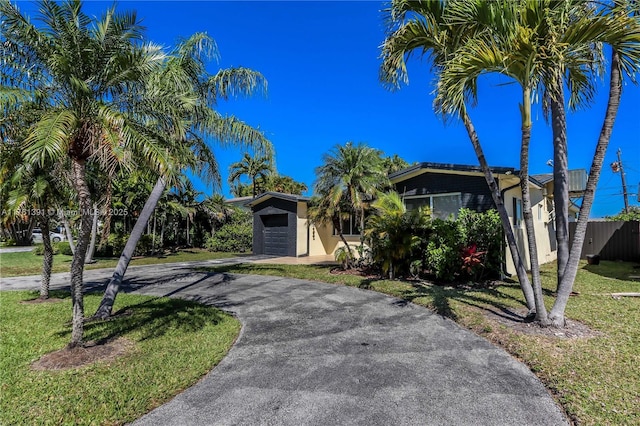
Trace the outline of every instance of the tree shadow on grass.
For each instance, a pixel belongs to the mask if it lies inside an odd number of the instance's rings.
[[[145,287],[152,287],[153,294],[140,294],[148,300],[123,306],[106,320],[88,319],[84,327],[86,341],[94,341],[99,344],[104,343],[134,332],[139,334],[138,340],[142,341],[159,337],[169,333],[185,333],[194,332],[208,325],[215,325],[225,318],[226,314],[217,309],[229,309],[239,304],[230,302],[226,297],[214,295],[200,296],[198,291],[190,293],[194,287],[215,286],[230,280],[228,276],[221,274],[195,272],[186,268],[185,272],[171,275],[161,279],[154,277],[138,277],[124,282],[121,288],[121,293],[130,293],[139,289],[144,293]],[[70,337],[71,328],[70,323],[59,335],[65,337]],[[105,285],[92,287],[93,291],[101,290]],[[176,285],[174,283],[184,281],[184,285]]]
[[[526,302],[504,290],[510,287],[520,288],[518,284],[502,283],[496,286],[478,288],[474,287],[454,287],[420,283],[411,283],[413,289],[402,292],[402,298],[409,301],[422,297],[430,298],[432,307],[439,315],[457,321],[458,317],[452,307],[451,302],[456,301],[486,311],[503,318],[518,322],[527,322],[529,319],[517,313],[518,309],[513,307],[514,302],[526,309]],[[499,300],[511,301],[511,303],[503,303]]]

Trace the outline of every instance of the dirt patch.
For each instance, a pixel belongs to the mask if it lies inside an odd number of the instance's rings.
[[[83,346],[70,349],[66,348],[46,354],[37,361],[32,364],[32,369],[37,370],[63,370],[82,367],[101,361],[108,362],[126,354],[134,347],[134,343],[124,338],[120,338],[115,340],[103,343],[89,342]]]
[[[55,303],[63,301],[65,299],[57,298],[49,298],[45,299],[38,298],[34,299],[26,300],[19,302],[22,304],[34,304],[51,303]]]
[[[517,333],[563,339],[586,338],[598,337],[603,335],[603,333],[592,329],[580,322],[566,318],[566,326],[563,328],[547,327],[543,327],[531,321],[526,318],[527,310],[516,310],[506,309],[499,312],[493,310],[485,310],[484,314],[487,319],[505,326]]]

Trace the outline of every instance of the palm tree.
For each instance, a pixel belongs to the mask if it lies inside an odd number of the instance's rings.
[[[570,250],[568,236],[558,243],[565,246],[566,260],[558,258],[558,280],[557,297],[549,314],[549,318],[555,326],[564,326],[565,322],[564,314],[576,277],[587,225],[605,155],[611,136],[621,98],[623,78],[626,74],[631,82],[638,83],[634,76],[640,69],[640,4],[632,1],[628,2],[622,1],[608,4],[593,20],[584,25],[585,30],[590,29],[587,24],[602,28],[594,33],[588,34],[598,41],[608,44],[611,48],[611,57],[609,73],[609,92],[607,106],[602,126],[596,146]],[[555,96],[551,105],[554,134],[554,149],[559,151],[554,157],[554,175],[563,171],[555,171],[555,157],[560,155],[560,164],[565,164],[566,148],[566,119],[564,113],[564,101],[560,83],[555,79]],[[565,186],[560,193],[554,195],[554,202],[568,205],[568,190]]]
[[[397,192],[381,193],[372,206],[374,213],[368,220],[365,234],[371,243],[372,255],[375,261],[381,262],[383,273],[388,273],[390,279],[394,279],[403,261],[409,259],[429,229],[431,216],[428,210],[421,207],[416,210],[407,211],[405,204]]]
[[[110,316],[121,283],[136,246],[168,182],[176,181],[184,169],[189,169],[204,176],[212,184],[219,185],[220,179],[214,154],[205,142],[204,137],[212,138],[222,145],[230,146],[250,147],[271,156],[271,145],[261,132],[232,116],[223,116],[213,109],[219,99],[227,99],[231,96],[243,95],[249,96],[261,89],[266,90],[266,82],[260,73],[243,68],[234,68],[223,70],[212,76],[206,72],[206,59],[217,53],[213,39],[202,33],[197,33],[177,46],[161,70],[149,77],[146,92],[157,92],[157,96],[145,106],[147,115],[151,117],[158,111],[170,112],[169,116],[151,122],[156,132],[170,150],[173,164],[161,173],[136,222],[94,317],[103,318]],[[176,98],[185,100],[176,110]]]
[[[543,91],[542,83],[548,68],[556,66],[557,61],[551,61],[549,52],[554,52],[553,44],[564,29],[557,28],[553,23],[571,24],[585,10],[584,3],[533,1],[496,1],[492,2],[461,3],[455,12],[457,20],[477,33],[473,39],[457,50],[455,57],[443,70],[436,102],[444,109],[455,112],[464,94],[466,82],[486,72],[498,72],[514,79],[522,88],[522,100],[520,105],[521,119],[520,185],[522,194],[523,213],[528,245],[537,321],[545,324],[548,320],[543,298],[529,187],[529,149],[532,124],[531,115],[532,97],[534,93]],[[587,49],[580,47],[582,55],[568,55],[574,60],[568,65],[572,88],[587,93],[591,91],[589,86],[576,84],[576,80],[589,81],[585,73],[598,55],[589,45]],[[573,93],[573,99],[580,99],[580,93]],[[576,46],[568,42],[567,46]]]
[[[523,92],[522,104],[521,179],[525,219],[528,236],[535,293],[536,316],[540,322],[547,323],[547,312],[543,304],[528,190],[528,150],[531,127],[531,98],[535,91],[546,91],[546,97],[550,100],[554,133],[555,169],[554,174],[556,178],[554,199],[558,221],[558,274],[560,283],[565,272],[568,249],[568,234],[565,229],[568,219],[568,199],[565,120],[563,87],[565,78],[570,89],[570,107],[577,107],[592,100],[594,91],[593,76],[601,61],[601,54],[596,43],[611,40],[627,50],[627,69],[637,68],[638,61],[632,61],[633,52],[637,54],[637,24],[625,14],[612,21],[605,11],[595,11],[590,4],[578,1],[557,2],[524,0],[520,2],[451,2],[451,12],[447,22],[456,26],[457,34],[465,34],[466,38],[442,64],[436,104],[441,112],[460,114],[465,122],[465,97],[475,98],[475,82],[480,73],[490,71],[500,72],[513,78],[521,85]],[[574,279],[564,290],[566,298],[559,296],[549,318],[554,325],[564,325],[564,308],[554,311],[559,302],[567,299]],[[576,239],[573,244],[579,252],[582,244],[576,245]],[[583,218],[586,224],[588,213]],[[575,259],[576,267],[579,253]]]
[[[81,214],[80,232],[71,267],[71,285],[73,316],[70,347],[82,344],[84,311],[82,291],[84,262],[91,232],[92,220],[91,195],[86,176],[87,163],[95,162],[107,162],[113,165],[126,159],[125,152],[142,151],[149,164],[166,167],[165,151],[150,137],[142,132],[139,124],[131,114],[126,97],[132,87],[143,83],[148,74],[159,65],[164,55],[158,46],[138,44],[143,30],[134,13],[116,13],[114,5],[100,19],[87,17],[82,10],[83,3],[78,0],[58,4],[51,1],[41,1],[39,13],[42,26],[36,27],[21,13],[17,6],[3,0],[0,4],[0,13],[3,17],[1,29],[2,39],[2,91],[17,91],[29,98],[46,104],[43,115],[30,128],[24,144],[27,161],[42,164],[49,159],[60,161],[70,158],[71,181],[77,197]]]
[[[306,183],[295,181],[292,177],[273,173],[269,175],[264,179],[263,186],[264,190],[284,193],[289,194],[301,195],[308,190]]]
[[[255,198],[258,192],[257,184],[258,182],[258,178],[266,179],[273,170],[271,159],[267,156],[252,157],[249,153],[244,153],[242,160],[231,164],[230,167],[229,183],[239,182],[240,178],[244,175],[248,176],[251,180],[252,193],[252,197]]]
[[[390,184],[381,160],[381,152],[361,143],[355,144],[348,142],[344,145],[337,145],[330,153],[323,155],[323,164],[315,169],[317,178],[314,187],[321,200],[317,205],[317,213],[324,213],[331,216],[325,222],[338,220],[337,230],[352,257],[351,250],[342,233],[342,222],[343,216],[349,217],[352,213],[358,220],[361,232],[364,232],[365,214],[369,204],[378,192],[388,188]]]
[[[400,88],[400,82],[408,83],[406,60],[415,50],[431,59],[432,66],[437,76],[441,76],[447,65],[452,62],[457,51],[465,46],[466,41],[473,38],[479,30],[470,26],[461,27],[456,24],[455,14],[451,14],[452,9],[447,7],[459,2],[446,2],[442,0],[426,1],[393,0],[390,7],[385,13],[389,27],[387,36],[382,46],[382,62],[380,70],[380,80],[393,90]],[[459,115],[465,127],[488,185],[502,224],[521,288],[530,313],[535,312],[535,299],[525,266],[520,255],[513,230],[497,183],[488,164],[474,126],[466,108],[467,97],[475,93],[477,78],[469,78],[464,83],[462,92],[464,96],[456,99],[455,110]],[[436,99],[435,110],[446,114],[450,112],[442,104],[442,99]],[[462,20],[462,24],[466,25],[467,21]]]
[[[223,196],[219,194],[215,194],[204,199],[199,206],[199,210],[204,213],[208,220],[212,230],[212,235],[214,234],[217,228],[227,222],[235,211],[232,205],[228,204]]]

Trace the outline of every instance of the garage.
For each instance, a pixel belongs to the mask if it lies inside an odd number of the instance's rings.
[[[264,241],[264,254],[280,256],[287,256],[289,247],[288,240],[289,233],[288,222],[288,214],[275,214],[271,215],[260,216],[263,223]]]
[[[303,206],[305,212],[308,198],[295,195],[272,192],[265,192],[246,204],[253,212],[253,253],[282,257],[304,255],[308,254],[305,223],[299,219],[299,206]],[[303,227],[298,230],[300,222]]]

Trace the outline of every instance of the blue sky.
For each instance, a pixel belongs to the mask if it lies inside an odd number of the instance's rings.
[[[220,63],[211,62],[210,71],[232,66],[245,66],[264,73],[270,87],[266,97],[235,100],[220,104],[219,111],[234,115],[263,130],[275,146],[277,167],[280,173],[304,182],[311,188],[315,178],[314,169],[322,163],[322,156],[334,146],[348,141],[363,142],[390,155],[397,154],[411,163],[425,161],[477,165],[477,160],[461,122],[444,123],[432,111],[433,78],[428,64],[417,59],[409,63],[409,85],[390,93],[378,81],[380,45],[384,39],[384,26],[381,13],[384,3],[375,1],[281,1],[195,1],[119,1],[119,9],[137,11],[147,29],[148,39],[166,46],[172,46],[179,37],[187,37],[195,32],[205,31],[216,40],[221,57]],[[486,77],[481,82],[478,105],[470,112],[490,165],[519,167],[520,120],[518,106],[520,94],[518,87],[496,77]],[[640,88],[629,83],[624,88],[622,102],[607,154],[591,217],[598,217],[619,212],[623,207],[620,175],[613,173],[608,165],[615,160],[618,147],[622,152],[631,204],[635,204],[640,180]],[[590,109],[568,114],[569,167],[589,169],[606,105],[606,84],[602,82],[597,101]],[[532,135],[530,170],[531,174],[552,172],[546,161],[552,158],[551,130],[536,107]],[[226,182],[229,164],[242,158],[241,151],[215,148],[223,178],[222,194],[229,195],[229,187]],[[88,2],[86,12],[99,15],[111,2]],[[20,7],[31,14],[33,4],[20,1]],[[198,183],[198,189],[207,195],[213,190]]]

